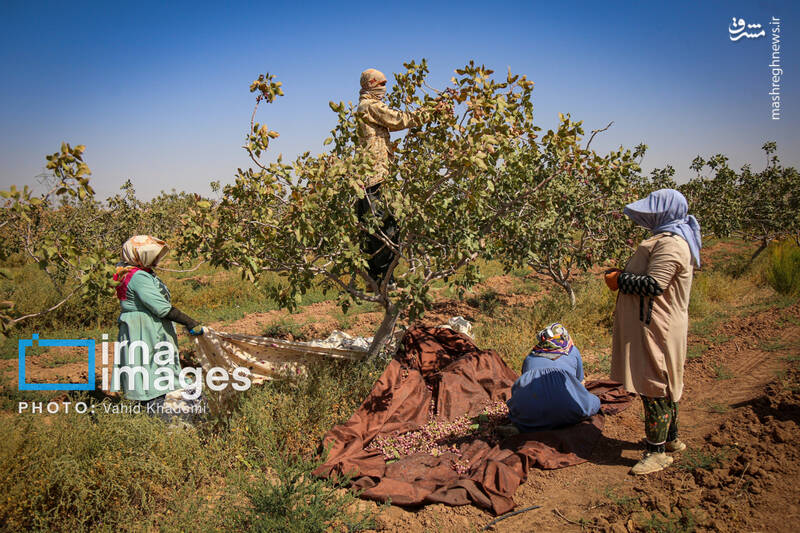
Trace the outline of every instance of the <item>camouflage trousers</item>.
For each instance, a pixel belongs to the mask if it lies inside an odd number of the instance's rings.
[[[677,439],[678,435],[678,404],[667,397],[661,398],[651,398],[642,396],[644,411],[645,432],[648,448],[657,447],[662,451],[665,443]]]
[[[369,255],[368,264],[368,273],[378,284],[382,282],[394,258],[394,254],[378,236],[366,232],[362,237],[362,251]],[[359,220],[364,220],[371,207],[382,221],[381,230],[389,239],[395,239],[398,230],[396,219],[389,213],[385,211],[381,201],[380,183],[367,188],[365,197],[357,201],[355,208]]]

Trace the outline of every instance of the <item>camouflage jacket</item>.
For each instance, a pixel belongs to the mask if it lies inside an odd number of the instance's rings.
[[[409,113],[391,109],[383,102],[365,95],[361,97],[356,113],[357,125],[357,133],[360,145],[367,147],[376,162],[375,174],[366,181],[365,186],[369,187],[383,182],[388,176],[389,161],[392,156],[389,132],[398,131],[423,124],[423,114],[419,111]]]

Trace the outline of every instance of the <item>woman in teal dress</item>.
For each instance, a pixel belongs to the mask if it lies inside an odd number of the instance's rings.
[[[150,236],[140,235],[131,238],[124,244],[122,254],[123,262],[118,265],[114,280],[118,282],[116,290],[120,302],[121,312],[118,321],[119,328],[118,341],[119,359],[115,359],[114,390],[122,390],[126,399],[147,403],[162,401],[167,393],[183,388],[179,378],[181,369],[178,353],[177,338],[173,322],[185,325],[191,335],[202,335],[203,329],[200,324],[177,309],[170,303],[170,293],[166,286],[154,273],[153,269],[169,250],[165,242]]]

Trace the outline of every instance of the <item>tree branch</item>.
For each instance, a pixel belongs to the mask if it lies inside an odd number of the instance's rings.
[[[84,286],[83,282],[70,292],[66,297],[56,304],[49,308],[43,311],[22,316],[15,319],[9,323],[13,325],[19,322],[30,318],[34,318],[48,313],[54,311],[60,307],[66,302],[79,290]]]
[[[606,127],[601,129],[595,130],[592,131],[589,141],[587,143],[585,150],[587,150],[588,151],[592,141],[596,135],[598,133],[606,131],[612,126],[614,122],[612,120]]]
[[[160,271],[180,273],[187,272],[191,272],[195,271],[201,267],[206,261],[205,259],[193,267],[189,269],[171,269],[164,267],[155,267],[155,269]]]

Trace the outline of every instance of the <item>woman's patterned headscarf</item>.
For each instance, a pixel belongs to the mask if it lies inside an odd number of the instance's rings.
[[[125,300],[127,296],[127,286],[133,274],[138,270],[144,270],[152,274],[152,270],[167,253],[169,249],[165,241],[146,235],[137,235],[129,239],[124,243],[122,251],[122,262],[118,263],[113,279],[117,284],[116,289],[117,297],[121,300]]]
[[[122,251],[122,258],[126,266],[137,267],[143,269],[151,269],[156,266],[159,262],[167,253],[169,249],[165,241],[156,238],[148,235],[137,235],[129,239],[124,243]]]
[[[541,331],[537,335],[537,344],[530,353],[552,359],[556,359],[562,355],[567,355],[573,346],[571,338],[565,327],[559,323],[553,323]]]
[[[375,69],[370,68],[361,73],[360,82],[361,87],[360,94],[362,96],[366,95],[377,100],[381,100],[386,95],[386,84],[387,78],[383,73]]]

